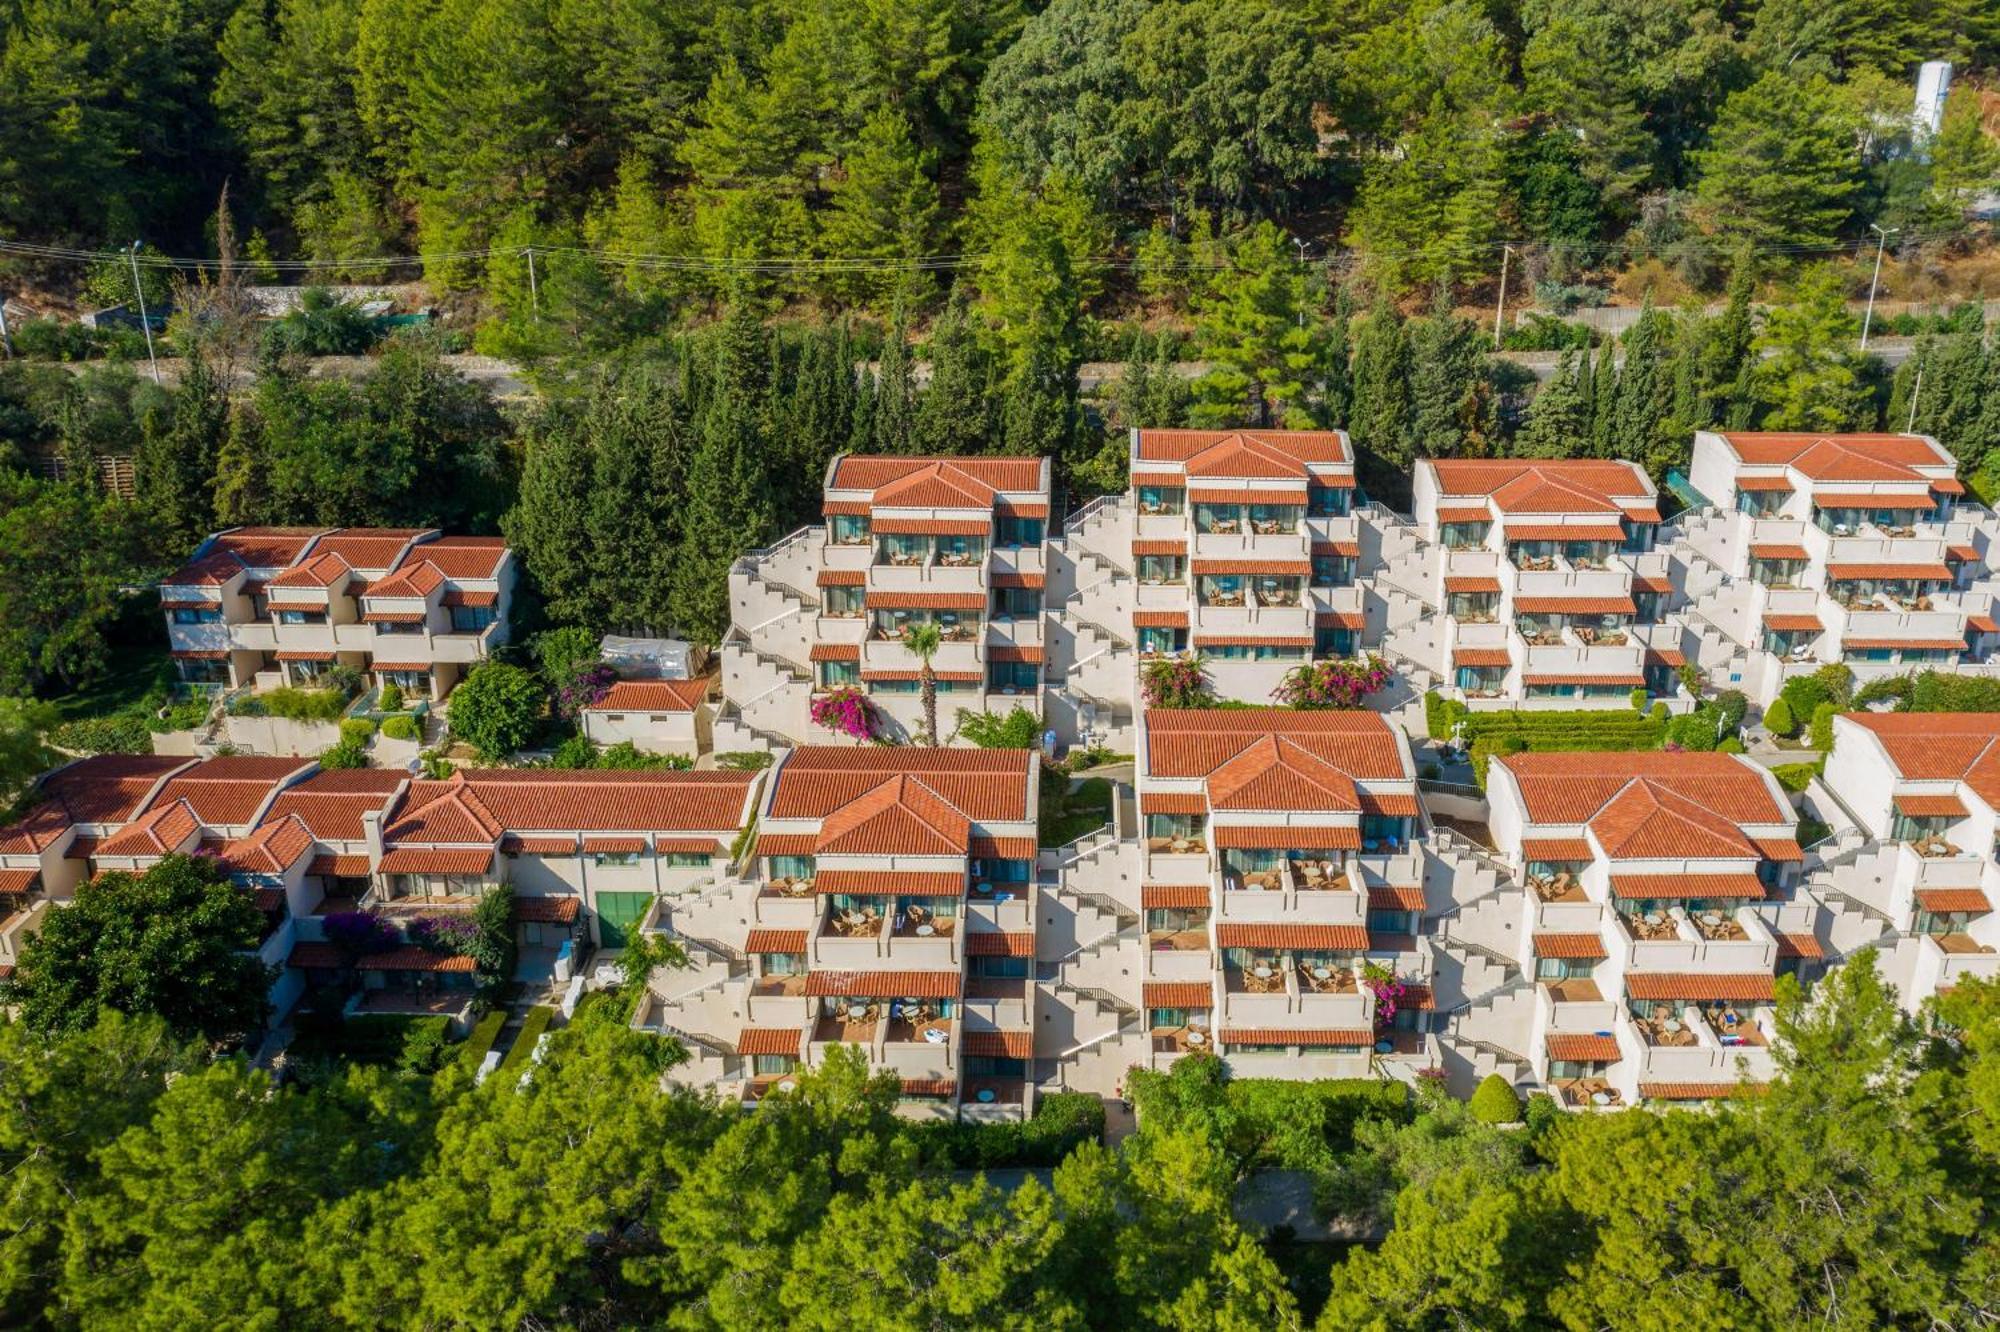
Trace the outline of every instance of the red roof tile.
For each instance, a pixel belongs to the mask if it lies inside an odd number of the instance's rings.
[[[268,819],[248,836],[229,843],[220,855],[224,865],[235,873],[282,874],[314,848],[314,837],[301,819],[291,814],[279,818]]]
[[[1553,862],[1586,861],[1594,859],[1594,853],[1587,840],[1580,837],[1528,837],[1523,839],[1522,849],[1524,860]]]
[[[1772,1001],[1775,997],[1775,979],[1773,975],[1761,973],[1654,973],[1632,972],[1625,976],[1627,997],[1644,1000],[1725,1001]]]
[[[413,549],[404,561],[404,566],[419,560],[427,563],[452,580],[482,580],[496,577],[507,552],[505,539],[497,536],[447,535],[425,542]]]
[[[1823,947],[1812,934],[1782,933],[1776,935],[1778,958],[1800,958],[1817,960],[1824,956]]]
[[[470,875],[485,873],[493,863],[493,851],[485,849],[399,847],[386,850],[378,867],[382,873],[409,873]]]
[[[1248,1045],[1297,1046],[1305,1048],[1367,1048],[1374,1044],[1376,1037],[1371,1028],[1338,1029],[1312,1028],[1242,1028],[1224,1028],[1221,1034],[1224,1045]]]
[[[581,906],[580,898],[572,895],[551,895],[517,896],[513,902],[516,921],[546,924],[571,924],[577,919]]]
[[[474,960],[468,956],[432,952],[417,946],[404,946],[386,951],[363,955],[352,962],[358,970],[385,972],[432,972],[469,973],[477,969]],[[288,960],[289,965],[302,969],[335,970],[348,965],[348,955],[338,946],[325,943],[301,942],[296,944]]]
[[[931,873],[894,870],[841,870],[821,869],[815,876],[815,889],[820,894],[834,893],[869,895],[964,896],[966,879],[957,872]]]
[[[817,838],[815,834],[766,834],[758,835],[753,853],[755,857],[798,856],[809,856],[813,854]]]
[[[353,566],[337,552],[326,551],[314,555],[303,563],[286,569],[268,580],[267,588],[306,589],[323,591],[353,574]]]
[[[1359,849],[1361,842],[1358,826],[1340,826],[1298,827],[1286,826],[1254,827],[1230,826],[1211,829],[1211,841],[1219,849],[1344,850]]]
[[[1511,656],[1507,648],[1457,648],[1453,654],[1453,663],[1457,666],[1486,667],[1511,667]]]
[[[1944,564],[1847,563],[1843,564],[1829,564],[1826,571],[1829,581],[1842,581],[1858,579],[1939,581],[1952,581],[1952,571]]]
[[[1978,913],[1990,911],[1991,905],[1984,892],[1976,888],[1917,888],[1915,894],[1918,904],[1928,911],[1947,913]]]
[[[1737,822],[1712,811],[1665,783],[1642,777],[1629,783],[1590,818],[1589,825],[1610,859],[1695,858],[1743,858],[1758,854]]]
[[[1726,1099],[1750,1084],[1723,1082],[1641,1082],[1638,1089],[1642,1098],[1650,1100],[1711,1100]]]
[[[736,1040],[736,1052],[740,1055],[799,1055],[803,1033],[800,1028],[767,1028],[745,1027],[739,1033]]]
[[[1504,767],[1522,791],[1530,824],[1578,825],[1588,822],[1631,784],[1642,779],[1657,789],[1669,791],[1715,816],[1742,824],[1790,824],[1795,820],[1788,804],[1782,806],[1767,785],[1761,769],[1736,756],[1707,752],[1625,751],[1600,753],[1552,752],[1496,756],[1494,762]]]
[[[96,854],[108,857],[158,857],[181,851],[201,830],[201,821],[184,799],[159,801],[145,814],[103,840]]]
[[[274,787],[308,767],[311,761],[287,757],[228,756],[203,760],[175,775],[160,790],[155,806],[184,798],[205,827],[215,828],[249,824]]]
[[[1603,525],[1538,525],[1509,523],[1503,535],[1507,542],[1532,541],[1580,541],[1614,543],[1622,542],[1625,534],[1620,527]]]
[[[1146,713],[1146,772],[1153,777],[1208,777],[1266,738],[1277,737],[1357,780],[1398,780],[1408,778],[1398,737],[1381,715],[1370,712],[1302,711],[1271,709],[1211,710],[1150,709]]]
[[[1295,561],[1272,559],[1207,559],[1197,558],[1192,561],[1192,572],[1197,575],[1227,575],[1246,576],[1273,575],[1305,578],[1311,575],[1310,561]]]
[[[1367,904],[1370,910],[1424,911],[1426,904],[1425,892],[1421,885],[1369,885],[1366,890]]]
[[[967,956],[998,956],[1028,958],[1034,956],[1034,939],[1032,933],[1024,932],[1005,933],[985,931],[973,931],[965,935]]]
[[[1630,597],[1622,596],[1604,597],[1516,597],[1513,604],[1515,611],[1525,613],[1586,614],[1636,614],[1636,606]]]
[[[1896,793],[1893,797],[1894,806],[1902,813],[1915,817],[1933,817],[1962,818],[1968,816],[1968,810],[1962,800],[1952,793]]]
[[[690,713],[705,702],[711,681],[707,678],[687,680],[635,680],[615,682],[603,697],[587,706],[589,711],[676,712]]]
[[[599,837],[586,837],[582,839],[582,852],[589,855],[638,855],[648,849],[648,839],[642,836],[616,837],[603,836]]]
[[[1032,1031],[1015,1031],[965,1032],[962,1039],[962,1051],[969,1056],[1003,1058],[1026,1060],[1034,1057],[1034,1036]]]
[[[990,578],[990,585],[997,589],[1041,589],[1045,587],[1046,577],[1043,573],[1010,571],[1001,570],[993,572]]]
[[[1211,905],[1211,889],[1206,884],[1182,885],[1155,885],[1142,885],[1141,894],[1141,904],[1144,909],[1203,908]]]
[[[726,853],[727,848],[718,838],[704,836],[682,837],[655,836],[653,840],[654,851],[663,854],[682,854],[712,856]]]
[[[1824,627],[1817,615],[1805,613],[1794,614],[1774,613],[1766,613],[1763,622],[1766,628],[1778,631],[1806,631],[1815,633],[1823,632]]]
[[[1044,660],[1044,651],[1040,646],[1024,645],[1004,645],[996,644],[988,647],[986,651],[987,661],[997,663],[1011,663],[1042,664]]]
[[[1195,643],[1196,648],[1243,647],[1282,647],[1306,649],[1313,645],[1313,639],[1309,636],[1266,635],[1231,633],[1204,633],[1196,636]]]
[[[1530,685],[1560,685],[1567,684],[1584,685],[1639,686],[1643,684],[1643,675],[1635,672],[1603,672],[1601,673],[1570,674],[1530,673],[1523,675],[1523,683]]]
[[[809,650],[809,660],[813,662],[830,661],[860,661],[860,643],[814,643]]]
[[[1736,481],[1737,490],[1751,492],[1774,492],[1791,493],[1793,489],[1791,482],[1783,476],[1740,476]]]
[[[1141,791],[1140,796],[1141,812],[1147,814],[1205,814],[1208,808],[1206,796],[1200,792],[1175,792]]]
[[[1189,627],[1189,614],[1185,611],[1152,611],[1142,610],[1134,612],[1133,621],[1136,628],[1178,628],[1185,629]]]
[[[1025,821],[1029,818],[1029,751],[1007,750],[802,746],[791,751],[773,775],[770,818],[825,818],[872,794],[876,803],[897,798],[895,792],[884,790],[896,776],[908,776],[912,781],[902,789],[914,799],[936,800],[959,811],[962,817],[983,823]]]
[[[1617,1041],[1614,1036],[1580,1033],[1550,1033],[1545,1040],[1549,1059],[1576,1062],[1617,1062],[1622,1058]]]
[[[843,996],[882,998],[908,997],[927,998],[956,998],[960,994],[961,978],[958,972],[874,971],[860,972],[813,971],[807,976],[806,993],[814,997]]]
[[[801,929],[758,928],[748,931],[744,951],[749,954],[797,954],[806,952],[808,931]]]
[[[360,878],[369,875],[369,862],[366,854],[317,855],[308,867],[308,874],[323,877]]]
[[[1483,505],[1440,506],[1437,511],[1438,521],[1442,524],[1490,523],[1494,516],[1489,508]]]
[[[1142,984],[1142,1002],[1148,1008],[1172,1008],[1209,1009],[1213,1003],[1213,991],[1210,982],[1147,982]]]
[[[1257,924],[1221,923],[1216,929],[1219,946],[1226,947],[1347,952],[1365,952],[1369,946],[1369,933],[1364,927],[1355,925]]]
[[[1596,960],[1608,957],[1608,951],[1599,935],[1592,933],[1580,933],[1537,932],[1531,937],[1535,956],[1557,959],[1582,960]]]
[[[1036,839],[1027,835],[1004,837],[974,835],[968,843],[968,855],[976,858],[1022,860],[1035,858],[1038,849]]]
[[[900,1082],[900,1092],[903,1097],[928,1098],[950,1097],[956,1093],[957,1083],[951,1078],[929,1079],[903,1078]]]
[[[1242,489],[1191,486],[1188,493],[1189,502],[1224,505],[1263,505],[1304,507],[1306,500],[1305,488],[1294,489],[1276,488]]]
[[[1042,489],[1043,459],[1018,457],[921,457],[894,455],[848,455],[839,459],[827,484],[829,489],[875,490],[915,474],[925,473],[942,464],[988,490],[1023,493]]]
[[[990,522],[986,520],[905,518],[877,516],[872,523],[872,531],[877,534],[949,536],[986,536],[990,531]]]
[[[1791,561],[1804,561],[1809,559],[1809,553],[1801,545],[1780,543],[1751,543],[1750,553],[1754,558],[1770,560]]]
[[[489,591],[454,589],[446,591],[441,599],[441,604],[447,607],[483,607],[497,605],[499,597],[498,591]]]
[[[1912,479],[1920,477],[1916,466],[1952,465],[1950,457],[1924,439],[1914,435],[1871,432],[1857,432],[1831,435],[1808,432],[1728,432],[1720,436],[1742,462],[1755,465],[1790,465],[1812,480],[1837,480]]]
[[[1754,873],[1734,874],[1686,874],[1610,875],[1610,884],[1613,897],[1631,900],[1648,900],[1702,898],[1761,900],[1766,894],[1765,889]]]
[[[532,837],[524,837],[509,834],[501,839],[501,851],[510,854],[552,855],[569,856],[578,852],[578,838],[573,835]]]
[[[1464,576],[1447,576],[1444,581],[1445,591],[1453,593],[1500,593],[1501,585],[1496,577],[1477,575],[1466,575]]]
[[[1354,455],[1342,431],[1284,430],[1223,430],[1157,429],[1139,431],[1135,457],[1144,461],[1184,463],[1229,440],[1243,440],[1306,464],[1352,464]]]
[[[1132,541],[1131,546],[1133,556],[1185,556],[1187,552],[1187,541],[1181,540],[1144,539]]]
[[[981,610],[986,604],[984,595],[977,592],[932,592],[872,590],[866,594],[865,605],[869,609]]]

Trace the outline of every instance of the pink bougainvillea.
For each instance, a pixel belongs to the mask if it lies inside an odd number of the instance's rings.
[[[816,696],[810,701],[809,714],[813,723],[829,730],[859,740],[868,740],[874,736],[874,719],[872,705],[858,687],[842,686]]]
[[[1374,964],[1368,964],[1363,969],[1362,984],[1375,996],[1374,1025],[1378,1031],[1388,1030],[1407,991],[1405,984],[1397,977],[1392,969]]]
[[[1211,684],[1207,675],[1205,659],[1198,655],[1184,655],[1149,661],[1142,669],[1141,687],[1147,706],[1165,708],[1196,708],[1208,706],[1213,700]]]
[[[1355,710],[1362,707],[1369,696],[1386,686],[1394,673],[1381,659],[1363,656],[1350,660],[1328,660],[1304,664],[1290,672],[1273,692],[1274,700],[1285,705],[1303,709]]]

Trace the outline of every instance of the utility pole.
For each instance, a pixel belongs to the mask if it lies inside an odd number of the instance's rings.
[[[1305,260],[1306,252],[1309,247],[1308,242],[1295,237],[1291,239],[1298,252],[1298,262],[1302,273],[1305,267]],[[1297,312],[1297,327],[1303,329],[1303,302]]]
[[[1500,277],[1493,338],[1493,344],[1496,350],[1501,347],[1505,292],[1509,262],[1511,255],[1511,245],[1503,245],[1503,263]]]
[[[136,255],[142,243],[135,239],[128,251],[142,327],[147,345],[152,377],[157,386],[161,381],[143,291]]]
[[[1923,379],[1923,366],[1919,362],[1919,368],[1915,377],[1906,427],[1906,433],[1914,433],[1914,422],[1920,398]]]
[[[529,245],[524,252],[527,260],[531,289],[531,299],[535,320],[539,321],[539,298],[533,247]]]
[[[1869,334],[1887,237],[1900,231],[1899,227],[1884,231],[1878,224],[1870,223],[1870,230],[1876,231],[1880,238],[1878,242],[1878,252],[1873,271],[1873,275],[1860,340],[1860,350],[1866,352]]]

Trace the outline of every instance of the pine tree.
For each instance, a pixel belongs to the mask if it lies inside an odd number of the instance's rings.
[[[1832,245],[1852,212],[1854,194],[1861,177],[1860,128],[1854,102],[1845,90],[1818,73],[1803,78],[1797,70],[1773,69],[1727,98],[1710,133],[1710,147],[1691,154],[1700,174],[1696,192],[1698,206],[1713,229],[1755,247]]]
[[[903,112],[883,104],[863,126],[855,145],[844,161],[845,174],[832,191],[832,205],[822,222],[821,247],[824,254],[845,258],[913,261],[928,254],[937,229],[939,209],[938,190],[930,177],[934,156],[920,151],[912,139]],[[878,300],[892,292],[914,299],[917,284],[929,280],[913,268],[883,266],[832,272],[827,283],[839,295],[856,302]]]
[[[1703,324],[1698,385],[1705,401],[1704,419],[1710,422],[1728,421],[1736,405],[1739,390],[1746,388],[1745,369],[1754,363],[1752,347],[1755,331],[1753,306],[1754,274],[1748,253],[1739,255],[1732,271],[1728,291],[1728,304],[1723,314]]]
[[[1417,457],[1454,457],[1468,451],[1468,446],[1477,442],[1483,369],[1476,330],[1470,321],[1453,314],[1447,289],[1439,285],[1430,316],[1415,323],[1410,336],[1410,438]]]
[[[1758,398],[1765,408],[1763,425],[1769,429],[1836,431],[1864,428],[1873,424],[1874,407],[1861,376],[1862,364],[1854,349],[1859,322],[1847,309],[1839,275],[1829,264],[1808,271],[1797,284],[1792,301],[1772,308],[1754,345],[1761,358],[1753,370]]]
[[[197,340],[186,351],[180,380],[174,391],[170,414],[164,422],[149,416],[133,461],[135,493],[162,547],[189,551],[212,529],[214,513],[212,492],[218,455],[228,435],[230,412],[229,392],[209,356]]]
[[[783,524],[788,530],[818,514],[823,477],[830,458],[847,447],[854,414],[855,369],[844,325],[837,328],[822,327],[809,332],[801,349],[797,371],[787,405],[785,438],[781,442],[785,464],[774,482]]]
[[[917,404],[914,428],[917,452],[934,455],[969,455],[989,451],[992,443],[992,405],[989,392],[993,376],[992,364],[976,333],[963,287],[955,286],[943,311],[932,326],[929,347],[930,379]]]
[[[1401,316],[1385,296],[1378,299],[1357,336],[1353,364],[1353,400],[1350,431],[1355,444],[1371,453],[1394,472],[1408,474],[1415,459],[1410,439],[1410,348]]]
[[[576,405],[547,406],[528,428],[518,497],[502,526],[539,594],[548,617],[556,623],[584,625],[600,633],[610,626],[593,593],[592,535],[585,520],[591,509],[592,454]]]
[[[1983,413],[1987,373],[1983,319],[1979,305],[1967,306],[1968,318],[1956,318],[1956,327],[1941,336],[1926,333],[1920,338],[1910,359],[1899,367],[1888,410],[1888,427],[1897,431],[1906,428],[1910,420],[1910,397],[1917,394],[1916,430],[1938,438],[1962,456],[1964,446],[1976,436]],[[1916,393],[1916,375],[1922,374],[1921,394]]]
[[[1664,373],[1670,332],[1667,317],[1653,307],[1648,292],[1637,319],[1624,336],[1624,361],[1619,373],[1612,416],[1610,456],[1632,460],[1646,466],[1656,453],[1662,422],[1668,406],[1668,385]]]
[[[1063,369],[1053,348],[1039,348],[1008,389],[1002,424],[1002,452],[1016,456],[1062,456],[1067,452],[1073,427],[1076,392],[1076,375]]]
[[[1222,428],[1246,423],[1303,427],[1315,424],[1319,403],[1319,361],[1324,349],[1317,310],[1311,310],[1306,277],[1283,234],[1266,221],[1235,240],[1229,267],[1214,276],[1208,293],[1198,301],[1196,327],[1201,355],[1212,367],[1195,386],[1194,418],[1198,423]]]
[[[899,293],[895,301],[892,320],[885,337],[878,375],[874,408],[874,452],[891,454],[908,454],[916,451],[915,420],[916,403],[913,370],[908,342],[909,334],[907,307],[904,295]]]
[[[246,405],[237,405],[232,411],[227,435],[217,455],[213,500],[215,524],[220,527],[254,524],[265,520],[268,515],[269,489],[261,427],[253,411]]]
[[[1516,453],[1521,457],[1555,459],[1581,456],[1590,425],[1587,395],[1589,368],[1587,354],[1568,349],[1561,354],[1556,371],[1534,396],[1527,410],[1527,420],[1516,442]]]
[[[682,545],[673,569],[674,611],[681,631],[706,643],[718,643],[729,625],[728,569],[744,550],[761,544],[768,537],[773,515],[764,448],[768,445],[765,344],[760,324],[747,301],[734,301],[720,329],[715,366],[715,382],[688,471]]]

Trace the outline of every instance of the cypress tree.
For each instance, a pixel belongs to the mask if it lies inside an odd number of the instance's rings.
[[[584,437],[590,441],[590,491],[584,515],[590,565],[591,624],[595,629],[663,631],[670,613],[663,590],[671,586],[673,557],[678,541],[679,496],[685,479],[674,405],[664,383],[644,370],[599,380],[582,424]]]
[[[773,484],[780,489],[783,522],[788,528],[809,521],[818,512],[821,485],[829,459],[848,445],[854,410],[855,370],[844,327],[821,326],[807,335],[800,353],[798,370],[788,402],[783,474]]]
[[[1668,332],[1664,315],[1654,309],[1648,293],[1638,317],[1624,337],[1624,362],[1618,377],[1611,434],[1612,446],[1608,456],[1643,461],[1655,456],[1669,388],[1664,375]]]
[[[701,642],[718,643],[730,622],[727,580],[730,565],[745,550],[762,544],[770,534],[772,507],[764,450],[769,438],[765,427],[766,389],[763,340],[759,323],[747,301],[735,301],[720,331],[715,365],[715,380],[688,471],[683,542],[673,570],[674,608],[680,629]]]
[[[1334,423],[1349,421],[1353,400],[1351,332],[1353,303],[1347,287],[1343,287],[1336,293],[1333,318],[1328,327],[1324,346],[1322,394],[1325,414]]]
[[[1438,287],[1431,314],[1416,323],[1410,337],[1410,438],[1415,457],[1453,457],[1463,452],[1477,431],[1481,369],[1476,330],[1469,321],[1458,317],[1452,312],[1446,288]]]
[[[1729,283],[1727,306],[1723,314],[1703,326],[1699,386],[1706,401],[1703,419],[1712,422],[1727,420],[1736,403],[1739,390],[1747,390],[1746,368],[1754,364],[1753,347],[1755,328],[1752,300],[1755,282],[1748,254],[1739,257]]]
[[[163,548],[189,551],[213,528],[214,506],[212,492],[219,454],[229,433],[230,405],[228,389],[207,351],[197,341],[186,351],[180,380],[173,393],[171,410],[164,422],[149,414],[133,459],[135,494]]]
[[[1378,299],[1356,338],[1353,367],[1353,401],[1351,431],[1355,444],[1370,451],[1390,469],[1407,477],[1414,459],[1410,439],[1410,349],[1401,316],[1385,297]]]
[[[908,341],[909,332],[906,302],[899,292],[881,356],[874,421],[874,451],[891,454],[909,454],[917,451],[915,428],[915,387]]]
[[[516,503],[503,520],[503,529],[539,593],[548,615],[554,622],[582,624],[599,631],[606,626],[592,592],[591,537],[585,516],[591,511],[591,454],[577,406],[565,405],[544,408],[525,431],[525,455]],[[217,507],[221,517],[224,484],[229,472],[218,478]],[[234,450],[235,432],[225,455]]]
[[[1150,429],[1187,426],[1192,399],[1192,388],[1189,382],[1179,374],[1173,358],[1172,346],[1167,333],[1163,330],[1154,337],[1153,356],[1147,372],[1147,393],[1145,407],[1145,423]]]
[[[232,410],[228,434],[217,454],[213,502],[216,526],[223,527],[258,523],[267,519],[270,500],[261,426],[254,412],[247,406],[238,405]]]
[[[1075,373],[1064,374],[1054,350],[1045,342],[1037,342],[1030,351],[1030,358],[1009,388],[1003,416],[1002,452],[1016,456],[1063,456],[1067,450],[1073,424],[1076,383]]]
[[[1618,390],[1618,373],[1616,361],[1617,337],[1607,337],[1601,347],[1593,382],[1592,397],[1591,452],[1597,458],[1615,457],[1614,429]]]
[[[1562,352],[1557,369],[1529,403],[1526,422],[1517,440],[1516,451],[1520,457],[1553,459],[1579,456],[1591,422],[1588,403],[1589,369],[1587,354],[1569,350]]]
[[[878,392],[876,373],[865,365],[857,365],[847,446],[851,452],[868,453],[875,451],[875,421]]]
[[[955,285],[945,308],[932,327],[929,352],[930,379],[916,406],[914,429],[916,452],[941,455],[962,455],[986,452],[992,447],[992,405],[988,392],[994,369],[974,330],[963,288]]]

